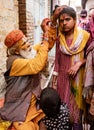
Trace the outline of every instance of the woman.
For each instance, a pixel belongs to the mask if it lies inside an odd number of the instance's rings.
[[[52,32],[54,37],[53,41],[54,43],[56,39],[56,48],[55,62],[55,66],[53,74],[53,88],[57,90],[63,102],[67,103],[68,106],[70,110],[70,114],[73,125],[73,130],[80,130],[82,129],[81,118],[81,111],[83,108],[82,97],[83,79],[84,67],[85,61],[86,61],[84,57],[85,53],[84,51],[86,46],[86,44],[89,38],[89,32],[88,34],[85,30],[79,29],[76,26],[76,13],[74,9],[68,6],[64,7],[61,6],[56,9],[53,15],[51,23],[49,28],[47,25],[47,18],[42,25],[42,29],[45,26],[47,26],[48,34],[48,36],[49,44],[51,40],[50,36],[52,36]],[[54,33],[55,35],[58,31],[58,38],[56,37],[55,37]],[[57,25],[58,23],[58,27],[57,29]],[[58,18],[58,22],[57,20]]]

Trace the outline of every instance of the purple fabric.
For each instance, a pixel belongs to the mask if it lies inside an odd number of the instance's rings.
[[[93,39],[94,41],[94,16],[93,14],[89,22],[86,26],[85,30],[87,30],[90,34],[91,38],[90,43]]]
[[[78,123],[74,123],[73,126],[73,130],[83,130],[82,125],[83,124]]]
[[[87,50],[86,55],[87,53],[87,58],[85,70],[85,76],[84,87],[87,87],[94,86],[94,41],[92,42],[91,43]]]
[[[93,14],[90,21],[90,29],[93,40],[94,38],[94,14]]]
[[[59,46],[60,44],[58,41],[56,44],[56,52],[55,63],[55,67],[54,69],[57,73],[58,71],[59,76],[58,74],[57,85],[57,90],[60,96],[62,101],[66,103],[67,103],[68,106],[70,110],[70,114],[71,114],[73,119],[75,123],[77,123],[79,118],[79,110],[77,105],[75,99],[74,95],[72,94],[69,80],[69,76],[68,76],[67,72],[71,65],[71,56],[67,55],[62,53]]]
[[[54,70],[59,73],[58,78],[58,91],[62,100],[63,101],[67,103],[68,105],[69,103],[69,96],[68,96],[70,92],[69,86],[70,88],[69,82],[69,78],[67,74],[67,70],[69,69],[71,61],[70,63],[71,58],[70,60],[71,57],[68,55],[63,54],[60,50],[59,47],[59,43],[57,43],[56,46],[56,52],[55,65],[55,69]],[[61,87],[64,86],[63,88]],[[61,83],[62,81],[62,85]]]
[[[89,41],[89,45],[86,52],[87,59],[85,73],[85,77],[84,86],[87,87],[94,86],[94,14],[93,14],[90,20],[90,21],[87,26],[86,30],[91,33],[90,34],[91,37]]]
[[[94,41],[92,41],[90,45],[88,47],[86,51],[86,55],[88,55],[88,53],[94,49]]]

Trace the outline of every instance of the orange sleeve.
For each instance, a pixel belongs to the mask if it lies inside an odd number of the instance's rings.
[[[49,45],[49,49],[51,49],[53,47],[56,40],[57,34],[57,28],[55,28],[49,27],[48,32],[48,37],[49,41],[48,39]]]
[[[20,58],[15,60],[12,65],[11,71],[10,72],[10,76],[23,76],[27,75],[36,74],[41,71],[44,67],[47,61],[48,56],[48,52],[49,44],[47,41],[43,41],[45,42],[41,45],[40,44],[40,48],[38,52],[37,53],[36,57],[32,59],[24,59]]]

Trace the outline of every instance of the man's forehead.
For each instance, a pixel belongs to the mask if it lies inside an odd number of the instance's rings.
[[[19,43],[19,47],[20,47],[24,44],[27,43],[27,38],[25,36],[21,39],[20,39],[18,43]]]

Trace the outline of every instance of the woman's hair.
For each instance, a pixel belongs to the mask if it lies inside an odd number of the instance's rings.
[[[44,89],[43,89],[41,94],[40,97],[40,106],[44,113],[49,117],[53,117],[57,115],[59,113],[61,101],[59,96],[56,90],[52,88],[48,87]]]
[[[54,9],[55,8],[53,11],[53,14],[57,8],[58,6],[59,8],[59,5],[55,5]]]
[[[60,20],[60,16],[63,14],[67,14],[73,18],[74,19],[76,19],[76,11],[71,7],[68,6],[64,8],[63,9],[60,13],[59,18]]]

